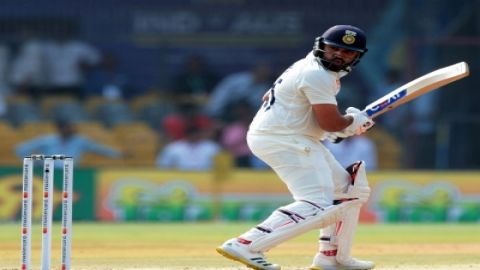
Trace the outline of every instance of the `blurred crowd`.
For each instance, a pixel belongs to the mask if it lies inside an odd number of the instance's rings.
[[[251,154],[246,141],[246,131],[261,102],[262,96],[271,86],[277,75],[268,61],[259,61],[252,64],[251,68],[225,75],[215,73],[201,55],[191,55],[183,59],[183,66],[160,91],[154,89],[146,94],[139,95],[129,82],[129,76],[120,70],[119,56],[101,50],[67,32],[62,32],[50,38],[33,36],[25,32],[24,39],[15,46],[0,46],[0,100],[2,120],[17,128],[31,121],[47,121],[66,124],[93,121],[97,121],[109,129],[120,123],[144,121],[158,137],[158,144],[150,146],[158,153],[152,163],[161,168],[187,170],[207,170],[212,169],[214,157],[221,152],[228,152],[234,160],[234,165],[239,168],[266,169],[266,165]],[[386,140],[389,132],[376,132],[381,134],[377,140],[367,137],[349,140],[339,145],[325,144],[341,161],[350,162],[353,157],[369,161],[369,170],[399,167],[399,153],[387,154],[389,162],[377,162],[377,155],[384,155],[380,148],[385,145],[390,149],[397,149],[395,139]],[[101,149],[101,146],[68,148],[66,136],[57,136],[54,151],[75,152],[79,159],[83,156],[77,152]],[[24,142],[15,150],[18,157],[27,154],[26,149],[32,152],[51,152],[43,148],[30,147],[38,144],[39,138],[35,137]],[[130,153],[118,153],[111,149],[102,149],[112,158],[123,158]],[[45,111],[45,102],[52,98],[49,113]],[[55,97],[68,97],[68,99],[52,99]],[[38,137],[46,136],[39,131]],[[353,96],[353,102],[358,102]]]
[[[144,121],[158,134],[161,147],[151,145],[159,152],[155,164],[161,168],[188,170],[211,170],[214,156],[222,151],[226,151],[231,154],[237,167],[265,169],[264,164],[253,156],[247,146],[245,137],[248,126],[257,108],[260,104],[263,93],[268,89],[273,77],[269,64],[265,62],[254,65],[250,70],[243,71],[223,77],[211,71],[203,58],[195,54],[185,60],[184,68],[170,80],[167,90],[153,92],[159,104],[148,104],[155,108],[148,119],[133,111],[132,99],[141,99],[129,85],[128,76],[119,70],[118,58],[110,52],[104,52],[66,32],[61,32],[50,38],[33,36],[25,32],[25,37],[17,46],[0,46],[0,99],[2,120],[18,129],[29,122],[55,122],[57,130],[51,130],[50,134],[41,134],[18,145],[15,150],[18,157],[29,153],[59,151],[81,157],[81,152],[95,151],[116,158],[123,157],[112,149],[103,148],[91,141],[74,142],[83,146],[69,146],[75,136],[75,123],[87,121],[99,121],[109,129],[119,123]],[[97,112],[88,111],[87,107],[91,106],[92,100],[98,100]],[[49,105],[51,112],[46,114],[43,107],[46,100],[52,100]],[[144,104],[138,110],[146,114],[149,108]],[[65,127],[69,127],[69,133],[64,135]],[[84,147],[92,144],[96,147]],[[65,109],[53,109],[61,107]]]

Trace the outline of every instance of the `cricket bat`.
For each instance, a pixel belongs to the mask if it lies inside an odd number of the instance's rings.
[[[467,62],[459,62],[459,63],[435,70],[401,86],[375,101],[366,106],[363,111],[372,119],[384,113],[410,101],[420,96],[453,82],[461,79],[469,75],[469,68]]]
[[[467,62],[459,62],[459,63],[438,69],[422,76],[401,86],[366,106],[363,111],[372,119],[414,99],[420,96],[453,82],[461,79],[469,75],[469,68]],[[335,141],[335,144],[343,140],[343,138],[339,137]]]

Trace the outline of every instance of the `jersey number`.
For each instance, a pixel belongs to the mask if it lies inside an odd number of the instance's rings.
[[[269,97],[267,101],[263,103],[264,111],[268,111],[275,102],[275,87],[276,85],[281,83],[282,81],[282,79],[278,79],[272,86],[269,90]]]

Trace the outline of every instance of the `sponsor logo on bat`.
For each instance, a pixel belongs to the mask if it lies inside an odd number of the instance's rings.
[[[371,116],[383,110],[396,102],[406,96],[407,90],[408,89],[403,89],[396,94],[386,98],[386,99],[374,105],[367,109],[367,116]]]

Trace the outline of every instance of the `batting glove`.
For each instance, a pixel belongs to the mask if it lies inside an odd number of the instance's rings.
[[[353,107],[349,107],[346,111],[346,115],[350,116],[354,119],[353,120],[352,124],[350,125],[341,132],[348,136],[345,137],[356,135],[359,135],[365,132],[372,127],[375,123],[374,121],[367,116],[365,112],[363,112],[358,109]]]

